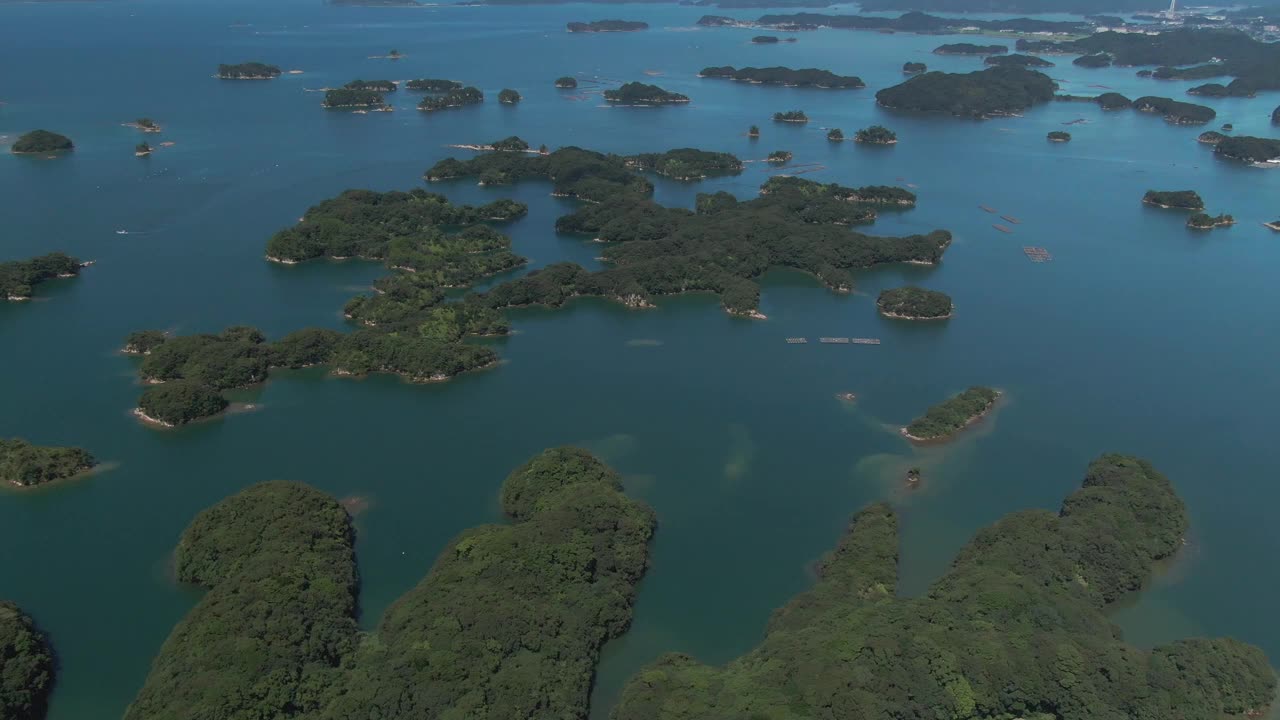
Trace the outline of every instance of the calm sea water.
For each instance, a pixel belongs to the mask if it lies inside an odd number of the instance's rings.
[[[1280,575],[1265,559],[1278,553],[1275,425],[1279,237],[1259,225],[1280,213],[1280,174],[1217,162],[1189,129],[1130,112],[1104,114],[1091,104],[1048,104],[1017,118],[981,122],[897,116],[874,107],[874,90],[899,82],[904,60],[948,70],[978,69],[980,60],[928,54],[948,38],[827,31],[804,33],[794,45],[751,46],[751,30],[697,30],[701,9],[670,6],[385,9],[328,7],[315,2],[125,2],[0,6],[0,135],[47,127],[73,136],[79,149],[58,161],[0,154],[0,258],[18,258],[59,248],[98,262],[79,279],[52,284],[32,304],[0,306],[0,435],[87,447],[114,467],[87,480],[29,493],[0,492],[0,596],[20,602],[52,634],[62,665],[51,720],[118,716],[137,690],[160,643],[199,595],[170,580],[171,548],[197,511],[256,481],[289,477],[371,503],[357,521],[364,625],[424,575],[444,543],[462,528],[499,519],[498,487],[508,471],[547,445],[583,444],[624,472],[629,491],[655,505],[661,524],[631,633],[606,648],[594,708],[603,717],[627,676],[662,652],[677,650],[722,663],[755,645],[770,611],[809,583],[809,564],[834,543],[849,513],[886,497],[903,512],[903,593],[921,593],[975,529],[1024,506],[1056,507],[1097,453],[1114,450],[1147,456],[1175,481],[1195,519],[1190,547],[1141,601],[1117,614],[1132,640],[1144,645],[1196,634],[1235,634],[1280,656],[1280,627],[1272,610]],[[762,296],[763,323],[728,318],[710,296],[671,299],[644,313],[597,301],[512,313],[517,335],[497,342],[505,365],[443,385],[409,386],[391,378],[332,380],[317,372],[283,373],[242,397],[263,408],[174,432],[146,430],[128,416],[139,392],[130,360],[115,353],[127,331],[153,326],[188,334],[246,322],[275,335],[307,325],[341,327],[340,306],[384,271],[372,263],[321,263],[284,269],[262,261],[264,240],[319,200],[350,187],[410,189],[450,143],[478,143],[514,134],[535,142],[631,153],[691,145],[757,159],[777,148],[828,168],[806,177],[849,184],[916,183],[920,207],[881,218],[872,232],[896,234],[951,228],[956,241],[939,268],[897,267],[859,274],[859,293],[836,297],[800,273],[771,273]],[[322,111],[316,88],[360,78],[425,77],[462,79],[492,94],[513,86],[526,101],[423,115],[404,91],[393,96],[398,113],[361,115]],[[538,266],[565,259],[591,264],[599,249],[551,229],[572,204],[550,198],[545,184],[485,189],[458,183],[432,186],[463,203],[511,196],[531,204],[530,215],[510,228],[516,249]],[[1009,399],[994,418],[944,448],[912,449],[892,431],[933,402],[976,382],[1004,388]],[[561,74],[636,81],[648,70],[695,102],[679,109],[605,109],[552,89]],[[703,65],[810,65],[864,77],[870,88],[846,92],[756,87],[695,78]],[[876,316],[874,294],[907,281],[950,292],[958,313],[946,324],[893,323]],[[1064,60],[1051,73],[1068,93],[1181,94],[1190,84],[1138,80],[1131,69],[1079,70]],[[1199,189],[1213,211],[1234,213],[1238,226],[1199,234],[1183,227],[1184,215],[1140,205],[1145,189]],[[1268,135],[1275,95],[1210,101],[1238,133]],[[689,206],[696,192],[723,189],[749,197],[766,176],[756,167],[735,178],[692,184],[658,181],[659,201]],[[269,82],[216,82],[215,64],[259,59],[306,72]],[[902,140],[892,149],[827,144],[823,127],[855,128],[887,123]],[[654,28],[638,34],[566,35],[564,22],[605,17],[647,20]],[[119,125],[141,115],[157,119],[173,146],[135,160],[137,132]],[[783,344],[795,335],[879,336],[880,347]],[[801,107],[814,119],[808,127],[774,127],[771,112]],[[1022,219],[1012,235],[997,232],[981,203]],[[1047,144],[1044,133],[1078,118],[1070,145]],[[900,477],[911,464],[924,468],[924,488],[907,494]],[[1030,264],[1021,246],[1047,247],[1052,263]],[[395,63],[368,58],[395,48],[407,57]],[[842,390],[859,393],[855,406],[834,399]],[[752,122],[765,132],[755,143],[743,136]]]

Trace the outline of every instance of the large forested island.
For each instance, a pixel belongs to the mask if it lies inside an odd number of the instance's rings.
[[[898,319],[925,320],[944,319],[951,317],[954,308],[951,298],[945,293],[912,286],[883,290],[877,298],[877,307],[880,313],[888,317]]]
[[[405,84],[405,89],[413,91],[422,91],[432,93],[446,93],[464,88],[461,82],[443,79],[421,78],[409,80]]]
[[[1154,0],[1061,0],[1047,6],[1042,0],[865,0],[858,5],[865,11],[885,11],[924,10],[955,13],[1019,13],[1023,14],[1056,13],[1091,14],[1102,12],[1160,10],[1167,6]]]
[[[865,87],[865,83],[858,76],[840,76],[829,71],[815,68],[795,69],[784,67],[775,67],[761,68],[747,67],[736,69],[730,66],[704,68],[699,73],[699,77],[729,79],[757,84],[777,84],[793,87],[809,87],[847,89],[856,89]]]
[[[1143,203],[1163,208],[1202,210],[1205,206],[1203,200],[1194,190],[1166,191],[1148,190],[1142,198]]]
[[[0,481],[21,487],[29,487],[72,477],[93,468],[97,463],[94,457],[85,450],[74,447],[36,446],[20,438],[5,439],[0,437]]]
[[[51,279],[73,277],[79,274],[84,265],[78,259],[60,252],[54,252],[45,255],[23,260],[8,261],[0,262],[0,296],[11,301],[27,300],[32,297],[36,286]]]
[[[74,149],[74,144],[70,138],[55,132],[41,129],[37,129],[21,135],[11,146],[11,152],[17,154],[28,154],[70,151]]]
[[[385,101],[381,92],[368,89],[358,89],[338,88],[326,91],[323,104],[327,108],[385,108]]]
[[[1208,122],[1216,117],[1216,112],[1211,108],[1200,105],[1178,101],[1163,97],[1145,96],[1133,100],[1133,107],[1141,112],[1161,114],[1166,121],[1175,124],[1202,124]]]
[[[600,20],[588,22],[568,22],[567,27],[568,32],[578,33],[597,32],[630,32],[646,30],[650,27],[647,22],[620,20]]]
[[[1020,67],[993,67],[984,70],[960,74],[953,74],[934,71],[915,76],[898,85],[881,90],[876,95],[877,103],[887,108],[925,112],[939,112],[957,116],[981,118],[1014,114],[1036,104],[1052,100],[1057,86],[1047,75]]]
[[[1256,163],[1272,161],[1280,157],[1280,139],[1263,138],[1248,136],[1236,136],[1223,138],[1215,147],[1214,152],[1222,157]]]
[[[648,565],[648,544],[657,526],[653,510],[623,494],[619,476],[582,449],[560,448],[543,452],[512,473],[502,486],[501,505],[509,523],[476,526],[457,535],[439,555],[428,575],[387,610],[376,630],[362,634],[356,622],[358,579],[351,518],[336,499],[302,484],[276,481],[253,486],[199,514],[182,536],[175,555],[177,579],[207,588],[207,593],[172,631],[124,720],[207,717],[324,720],[436,718],[479,720],[586,718],[591,682],[602,645],[629,627],[636,588]]]
[[[687,103],[691,100],[683,94],[668,91],[656,85],[634,82],[629,82],[616,89],[605,90],[603,94],[606,101],[622,105],[661,105]]]
[[[991,55],[1007,53],[1009,48],[1004,45],[978,45],[971,43],[954,43],[942,45],[934,49],[933,52],[940,55]]]
[[[274,79],[283,73],[279,67],[259,62],[249,62],[238,64],[220,64],[218,68],[217,77],[221,79],[246,80]]]
[[[381,93],[393,92],[397,90],[397,83],[390,80],[369,80],[357,79],[345,84],[344,88],[350,90],[371,91]]]
[[[651,171],[664,176],[680,180],[694,180],[708,177],[740,173],[745,165],[735,156],[728,153],[712,152],[691,148],[680,148],[661,153],[645,153],[627,157],[625,162],[631,167]]]
[[[1122,632],[1105,615],[1147,585],[1157,562],[1178,552],[1188,528],[1188,513],[1168,480],[1145,461],[1129,456],[1105,455],[1090,463],[1080,488],[1066,498],[1059,512],[1037,509],[1014,513],[978,532],[927,592],[899,595],[899,519],[886,502],[856,513],[836,547],[817,564],[817,582],[771,616],[758,647],[721,667],[707,666],[685,654],[668,654],[632,676],[612,716],[616,720],[705,720],[709,718],[755,718],[777,720],[884,718],[919,720],[990,718],[1181,718],[1188,720],[1262,717],[1273,698],[1277,678],[1262,650],[1232,639],[1189,639],[1145,650],[1124,643]]]
[[[442,94],[430,95],[422,99],[417,106],[419,110],[430,112],[473,105],[482,103],[484,99],[483,92],[472,86],[449,90]]]
[[[974,386],[944,401],[929,408],[924,415],[915,419],[901,431],[904,436],[913,441],[934,441],[948,438],[984,416],[993,408],[1000,393],[988,387]]]
[[[8,601],[0,601],[0,718],[7,720],[44,720],[49,696],[53,688],[56,664],[53,651],[45,636],[19,607]]]

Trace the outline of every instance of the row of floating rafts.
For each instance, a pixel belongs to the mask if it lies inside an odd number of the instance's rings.
[[[819,342],[823,344],[848,344],[877,345],[881,344],[881,340],[877,338],[820,337]],[[802,337],[790,337],[785,339],[787,344],[807,344],[809,339]]]

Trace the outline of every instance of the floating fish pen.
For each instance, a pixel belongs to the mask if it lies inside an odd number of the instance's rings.
[[[871,345],[877,345],[881,344],[881,340],[877,338],[821,337],[818,342],[825,344],[848,344]]]
[[[881,340],[877,338],[851,338],[850,341],[852,344],[873,345],[881,345]]]
[[[992,227],[1002,232],[1007,233],[1011,233],[1014,231],[1008,227],[1004,225],[998,224],[993,224]]]
[[[792,176],[799,175],[826,170],[826,166],[820,165],[819,166],[801,169],[786,173],[784,176]]]
[[[850,344],[850,338],[846,337],[820,337],[819,342],[825,344]]]
[[[800,172],[810,172],[821,169],[825,169],[825,166],[816,162],[809,163],[789,164],[781,166],[765,166],[765,172],[778,172],[785,171],[798,174]]]
[[[1013,224],[1020,224],[1020,220],[1010,215],[1001,215],[1002,219]]]
[[[1041,263],[1052,260],[1052,257],[1046,249],[1041,247],[1032,247],[1028,246],[1023,248],[1023,252],[1032,262]]]
[[[801,337],[794,337],[790,338],[786,338],[786,344],[805,344],[808,342],[807,338]]]
[[[998,213],[995,209],[985,205],[979,205],[978,207],[982,210],[989,213]]]

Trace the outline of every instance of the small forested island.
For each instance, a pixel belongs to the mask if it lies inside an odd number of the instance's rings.
[[[71,139],[63,135],[48,130],[38,129],[22,134],[11,146],[11,152],[17,154],[26,154],[60,152],[74,150],[74,145]]]
[[[1219,83],[1207,83],[1201,85],[1195,86],[1187,90],[1187,94],[1195,96],[1214,97],[1229,97],[1233,96],[1232,91],[1226,86]]]
[[[993,407],[1000,393],[988,387],[974,386],[928,409],[923,416],[917,418],[901,430],[902,435],[913,441],[933,441],[948,438],[986,415]]]
[[[1178,718],[1208,720],[1265,716],[1276,688],[1276,675],[1263,650],[1234,639],[1194,638],[1143,649],[1130,645],[1108,614],[1135,601],[1138,592],[1148,585],[1159,561],[1176,555],[1189,528],[1188,512],[1169,480],[1144,460],[1108,453],[1090,463],[1079,486],[1056,511],[1033,509],[1012,513],[976,533],[929,588],[905,594],[900,586],[900,519],[888,503],[873,504],[854,515],[837,545],[818,562],[813,585],[772,614],[756,647],[722,666],[709,666],[684,653],[668,653],[639,670],[625,686],[611,716],[615,720],[703,720],[707,718],[901,718]]]
[[[145,157],[153,153],[153,149],[146,141],[135,145],[135,157]]]
[[[748,130],[747,136],[754,139],[760,137],[760,131],[759,127],[755,125],[751,125]]]
[[[1110,67],[1113,61],[1112,57],[1106,53],[1096,53],[1094,54],[1088,54],[1079,56],[1072,61],[1074,65],[1087,68],[1097,68]]]
[[[582,449],[564,447],[545,450],[511,473],[501,487],[500,502],[506,521],[467,528],[447,543],[424,579],[389,606],[374,630],[364,632],[357,621],[359,584],[353,519],[336,498],[298,482],[275,481],[252,486],[200,513],[183,533],[174,554],[176,578],[207,590],[174,628],[123,720],[216,717],[306,718],[310,720],[441,718],[508,720],[515,718],[585,718],[600,648],[629,628],[637,587],[649,564],[649,542],[658,528],[652,508],[625,495],[619,474]],[[269,659],[272,672],[263,672],[263,658]]]
[[[620,20],[600,20],[589,22],[567,22],[567,31],[573,33],[606,32],[630,32],[646,30],[650,27],[647,22]]]
[[[1187,223],[1187,227],[1195,229],[1211,229],[1217,227],[1229,226],[1235,224],[1233,216],[1226,214],[1221,214],[1217,216],[1211,216],[1205,213],[1196,213],[1189,217]]]
[[[924,63],[916,62],[905,62],[902,69],[904,74],[909,75],[917,75],[926,72],[928,66]]]
[[[730,65],[720,67],[706,67],[699,72],[699,77],[708,78],[729,79],[757,84],[776,84],[792,87],[814,87],[828,89],[857,89],[865,87],[865,83],[858,76],[840,76],[829,71],[814,68],[794,69],[783,67],[753,68],[747,67],[736,69]]]
[[[0,718],[7,720],[43,720],[46,716],[49,696],[54,686],[56,667],[54,653],[45,634],[38,629],[33,620],[16,605],[7,601],[0,601]]]
[[[806,123],[810,120],[803,110],[788,111],[775,112],[773,116],[774,122],[797,123]]]
[[[879,105],[893,109],[926,112],[939,112],[957,116],[980,118],[1013,115],[1036,104],[1053,100],[1057,84],[1043,73],[1019,67],[992,67],[984,70],[959,74],[953,74],[934,71],[915,76],[898,85],[877,91],[876,98]]]
[[[1275,139],[1246,136],[1234,136],[1225,138],[1215,146],[1214,151],[1217,155],[1231,159],[1254,163],[1271,163],[1280,157],[1280,139]]]
[[[603,94],[607,102],[623,105],[661,105],[687,103],[691,100],[685,95],[665,90],[658,86],[639,82],[629,82],[616,89],[605,90]]]
[[[1271,122],[1276,125],[1280,125],[1280,106],[1276,106],[1278,107],[1272,112],[1271,117]]]
[[[841,128],[830,128],[827,133],[827,139],[832,142],[842,142],[845,138]]]
[[[574,77],[568,76],[563,76],[554,81],[554,87],[561,89],[574,89],[578,87],[578,82]]]
[[[20,487],[29,487],[72,477],[89,470],[97,465],[96,459],[85,450],[74,447],[36,446],[20,438],[5,439],[0,437],[0,481]]]
[[[692,148],[680,148],[661,153],[646,153],[627,157],[625,162],[629,167],[649,171],[678,180],[695,180],[715,176],[737,174],[743,170],[744,165],[737,157],[729,153],[713,152]]]
[[[1201,124],[1209,122],[1216,117],[1216,112],[1211,108],[1205,106],[1177,101],[1170,98],[1150,96],[1145,96],[1133,100],[1133,107],[1141,112],[1161,114],[1166,121],[1175,124]]]
[[[498,102],[502,104],[512,105],[517,104],[523,99],[520,93],[513,89],[502,89],[498,95]]]
[[[883,290],[877,298],[877,307],[880,313],[888,318],[915,320],[925,320],[946,319],[951,317],[954,307],[950,296],[941,292],[912,286]]]
[[[1121,94],[1113,92],[1107,92],[1097,96],[1096,101],[1102,110],[1106,111],[1126,109],[1132,107],[1133,103],[1130,99]]]
[[[150,118],[143,117],[135,120],[131,123],[125,124],[129,127],[132,127],[146,133],[158,133],[162,131],[162,128]]]
[[[860,143],[890,145],[898,142],[895,132],[883,126],[876,125],[858,130],[855,135],[855,142]]]
[[[482,103],[484,99],[483,92],[471,85],[460,89],[450,90],[443,94],[424,97],[417,106],[420,111],[432,112],[446,109],[457,108]]]
[[[85,264],[73,257],[60,252],[55,252],[29,259],[0,262],[0,295],[11,301],[23,301],[31,298],[37,285],[54,278],[67,278],[77,276]]]
[[[784,164],[790,162],[793,157],[793,153],[785,150],[776,150],[770,152],[766,158],[766,162],[777,164]]]
[[[389,80],[368,80],[356,79],[344,85],[343,88],[348,90],[367,91],[371,91],[381,93],[393,92],[397,90],[397,83]]]
[[[1071,134],[1064,131],[1051,131],[1047,133],[1047,139],[1051,142],[1069,142],[1071,139]]]
[[[1039,68],[1052,67],[1056,64],[1039,57],[1029,55],[1017,54],[1009,55],[997,55],[985,57],[984,64],[994,66],[1010,66]]]
[[[1205,206],[1203,201],[1195,190],[1165,191],[1148,190],[1143,197],[1143,203],[1167,209],[1177,209],[1202,210]]]
[[[759,36],[754,36],[751,40],[752,43],[757,44],[775,44],[780,42],[780,39],[776,36],[761,35]]]
[[[1204,144],[1216,145],[1229,136],[1217,131],[1210,130],[1200,134],[1197,138],[1197,141]]]
[[[1003,54],[1008,52],[1008,47],[1004,45],[979,45],[971,43],[954,43],[941,45],[933,50],[933,54],[946,55],[990,55]]]
[[[254,80],[273,79],[281,75],[282,71],[279,67],[259,62],[250,62],[238,64],[219,64],[217,76],[220,79],[239,80]]]
[[[463,84],[456,81],[441,79],[422,78],[410,80],[405,83],[405,89],[413,91],[420,91],[434,93],[445,93],[463,89]]]
[[[341,88],[327,90],[323,102],[323,107],[336,109],[345,108],[381,108],[386,106],[383,95],[379,92],[372,90],[362,90]]]

